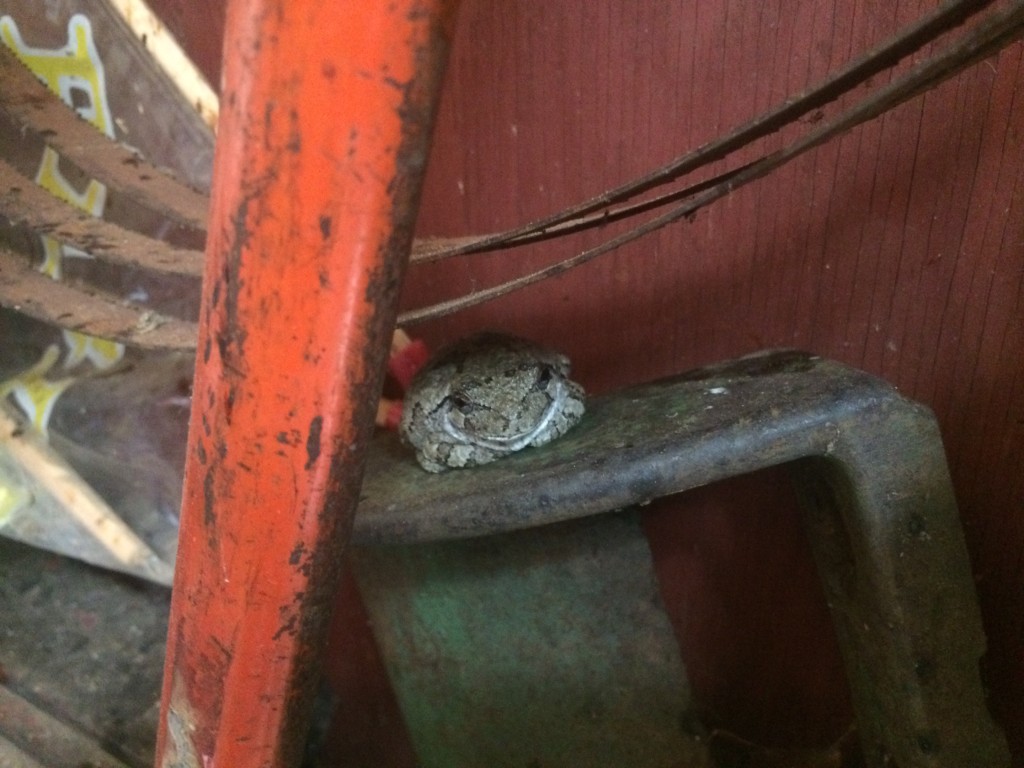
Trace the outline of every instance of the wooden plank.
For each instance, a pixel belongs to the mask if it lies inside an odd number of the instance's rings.
[[[21,490],[25,495],[23,499],[14,501],[0,525],[3,534],[32,545],[71,556],[107,568],[128,573],[167,585],[171,583],[174,568],[162,560],[73,469],[33,430],[25,426],[0,403],[0,486],[8,491]]]

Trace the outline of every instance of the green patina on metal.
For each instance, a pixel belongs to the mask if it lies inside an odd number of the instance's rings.
[[[1006,742],[988,713],[978,666],[986,648],[967,554],[938,426],[928,408],[904,398],[884,381],[826,359],[789,351],[751,356],[592,400],[581,423],[555,442],[479,468],[428,476],[391,436],[381,436],[371,451],[355,526],[358,569],[379,640],[425,766],[657,766],[702,764],[680,726],[690,709],[682,666],[657,596],[649,553],[634,516],[615,512],[666,495],[773,465],[788,464],[805,508],[804,520],[844,656],[865,764],[871,768],[1004,768],[1010,763]]]
[[[630,766],[707,765],[707,754],[698,734],[685,730],[695,722],[686,678],[673,632],[660,600],[648,546],[635,513],[619,513],[498,536],[421,545],[360,549],[355,557],[358,576],[376,627],[388,628],[378,635],[417,750],[425,766]]]

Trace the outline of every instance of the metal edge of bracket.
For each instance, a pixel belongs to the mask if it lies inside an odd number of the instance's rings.
[[[371,455],[355,525],[354,543],[368,546],[462,538],[499,533],[607,512],[769,466],[789,464],[806,512],[806,524],[843,651],[867,764],[871,766],[1007,766],[1010,759],[1005,739],[988,714],[978,663],[986,648],[964,541],[940,435],[932,413],[875,377],[840,364],[798,352],[786,351],[756,355],[593,400],[581,425],[555,443],[477,469],[427,476],[389,435],[380,437]]]

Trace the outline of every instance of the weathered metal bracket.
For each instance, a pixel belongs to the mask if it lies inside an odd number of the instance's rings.
[[[769,466],[789,463],[806,508],[806,522],[845,659],[866,763],[870,766],[1008,766],[1006,740],[988,714],[978,664],[986,648],[967,555],[938,427],[929,409],[906,399],[883,381],[839,364],[797,352],[778,352],[749,357],[591,401],[585,421],[558,442],[470,471],[454,471],[438,476],[424,474],[392,435],[381,436],[371,453],[353,536],[361,547],[432,542],[499,534],[607,512]],[[376,626],[377,632],[401,632],[401,626]]]
[[[650,549],[637,512],[629,511],[492,536],[400,546],[355,548],[352,559],[359,586],[421,766],[489,766],[495,768],[582,766],[593,768],[663,768],[670,765],[709,768],[711,762],[673,629],[661,601]]]

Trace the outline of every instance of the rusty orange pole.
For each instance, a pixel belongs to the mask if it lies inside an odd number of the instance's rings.
[[[457,0],[330,0],[229,0],[225,43],[225,67],[180,540],[170,622],[156,765],[160,768],[256,768],[297,765],[340,564],[354,511],[411,238],[434,110]]]

